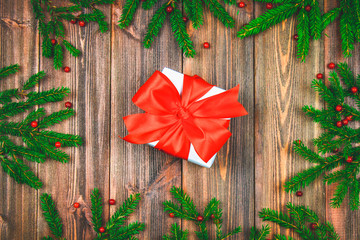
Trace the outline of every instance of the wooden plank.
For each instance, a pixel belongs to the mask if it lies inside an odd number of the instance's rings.
[[[139,235],[139,239],[158,239],[169,230],[172,223],[165,214],[161,203],[170,198],[169,189],[174,185],[181,186],[181,161],[145,145],[136,145],[128,143],[120,139],[119,135],[124,137],[127,133],[122,117],[132,114],[142,112],[130,101],[139,88],[151,75],[156,70],[161,70],[165,66],[181,72],[181,53],[171,33],[170,26],[167,21],[150,49],[145,49],[142,44],[142,40],[149,22],[155,10],[144,11],[140,8],[136,14],[134,23],[125,30],[120,30],[116,24],[120,17],[124,1],[120,1],[113,7],[113,22],[111,76],[111,154],[110,185],[110,196],[120,202],[125,200],[131,193],[140,192],[142,196],[142,200],[136,212],[132,214],[131,221],[137,220],[146,224],[146,230]],[[116,210],[112,208],[111,214]],[[158,9],[158,5],[153,9]]]
[[[318,212],[321,219],[325,218],[325,202],[324,193],[325,189],[321,180],[302,190],[305,196],[298,198],[285,192],[283,185],[291,176],[311,166],[308,162],[294,152],[291,144],[295,139],[300,139],[313,150],[312,139],[320,134],[320,127],[312,122],[311,118],[305,116],[301,109],[305,105],[311,105],[317,108],[323,106],[318,96],[310,86],[317,73],[323,71],[323,50],[321,41],[311,41],[309,55],[306,59],[306,63],[301,63],[296,57],[296,41],[292,38],[296,31],[296,18],[292,18],[278,25],[255,37],[255,114],[255,168],[256,180],[255,199],[255,213],[259,212],[262,208],[269,207],[276,210],[286,210],[285,204],[290,201],[296,204],[307,205]],[[265,4],[259,3],[256,6],[256,17],[265,11]],[[273,233],[280,233],[280,228],[271,223]],[[263,224],[261,219],[256,218],[256,226]]]
[[[19,87],[38,69],[38,41],[36,25],[31,12],[32,7],[29,1],[14,0],[16,1],[1,1],[0,6],[0,68],[12,64],[18,63],[22,66],[20,72],[0,81],[0,90]],[[36,191],[28,186],[18,184],[0,169],[1,186],[0,195],[0,239],[15,239],[36,238],[36,225],[37,223],[35,206],[37,205],[38,200]],[[33,171],[36,172],[36,165],[26,161]],[[19,115],[11,120],[22,120],[22,116]],[[21,139],[16,139],[16,144],[22,144]]]
[[[190,75],[198,75],[210,83],[224,89],[229,89],[239,84],[240,88],[239,100],[248,111],[249,115],[231,120],[230,129],[233,135],[220,151],[212,167],[208,169],[183,161],[183,188],[193,199],[200,212],[204,210],[207,203],[214,197],[221,201],[224,214],[223,232],[228,232],[238,226],[242,226],[244,239],[249,239],[250,226],[254,225],[254,142],[254,95],[253,66],[254,62],[253,55],[253,38],[242,40],[236,37],[236,33],[242,24],[249,21],[253,15],[251,2],[249,1],[246,9],[239,10],[236,6],[226,6],[227,11],[236,19],[236,25],[234,29],[228,29],[206,9],[204,13],[204,25],[198,30],[192,29],[192,36],[197,54],[194,59],[184,58],[184,73]],[[183,220],[183,229],[190,229],[190,238],[195,239],[194,230],[198,230],[193,223]],[[215,224],[209,225],[210,239],[215,239]],[[202,45],[207,40],[210,44],[210,49],[204,49]],[[233,238],[238,240],[240,235]],[[236,12],[240,11],[239,16]]]
[[[360,222],[360,211],[352,211],[348,206],[349,202],[347,197],[341,207],[336,209],[330,207],[330,200],[333,196],[337,185],[334,184],[326,187],[326,198],[327,202],[326,207],[326,214],[327,220],[333,223],[337,232],[339,233],[341,239],[360,239],[360,230],[359,226]],[[325,32],[328,37],[326,37],[324,42],[325,46],[325,55],[324,60],[325,70],[327,77],[330,70],[325,66],[331,62],[337,63],[342,62],[347,62],[355,74],[360,74],[360,48],[359,43],[357,43],[352,57],[345,59],[342,54],[340,33],[339,32],[339,20],[338,20],[328,26]],[[338,6],[338,3],[333,1],[325,0],[325,12],[326,12]],[[352,127],[357,128],[360,126],[358,123],[353,123]]]
[[[65,109],[64,102],[69,101],[73,103],[73,107],[77,115],[51,129],[61,132],[77,134],[83,137],[85,143],[82,147],[64,149],[71,157],[69,163],[61,164],[50,160],[44,165],[40,166],[39,172],[46,184],[41,192],[51,193],[57,204],[60,215],[63,219],[64,231],[66,239],[90,239],[96,235],[91,226],[90,193],[95,187],[99,188],[105,203],[109,196],[109,153],[110,143],[109,139],[110,127],[110,32],[104,34],[99,31],[97,23],[88,23],[83,29],[77,24],[75,25],[65,22],[67,40],[82,51],[82,55],[76,59],[67,52],[64,58],[64,65],[71,68],[71,73],[65,73],[61,70],[54,70],[52,60],[41,58],[41,66],[48,74],[48,80],[41,85],[41,89],[49,89],[53,87],[65,86],[70,88],[72,92],[63,102],[49,105],[46,109],[50,112]],[[48,228],[39,210],[38,219],[38,235],[42,237]],[[101,6],[101,9],[107,17],[107,21],[110,22],[111,16],[111,6]],[[107,221],[109,217],[109,205],[104,203],[104,216]],[[79,202],[82,207],[76,210],[73,206],[73,202]],[[56,1],[55,5],[59,6],[61,1]]]

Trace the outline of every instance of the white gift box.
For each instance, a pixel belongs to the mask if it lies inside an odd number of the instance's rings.
[[[178,72],[168,68],[163,68],[162,72],[173,84],[176,88],[180,95],[182,94],[184,78],[184,74]],[[210,168],[214,162],[215,158],[216,158],[216,154],[206,163],[196,152],[194,148],[193,144],[191,144],[190,147],[189,155],[187,159],[188,161],[204,167]],[[197,101],[216,95],[225,92],[225,90],[217,87],[213,86],[209,91],[200,98]],[[154,148],[159,141],[155,141],[147,144],[151,146]]]

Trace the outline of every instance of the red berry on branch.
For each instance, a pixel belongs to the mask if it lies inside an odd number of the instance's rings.
[[[32,121],[31,124],[32,127],[35,128],[39,125],[38,124],[37,121]]]
[[[266,6],[267,10],[268,8],[269,10],[273,8],[273,4],[271,3],[267,3]]]
[[[352,93],[357,93],[358,92],[358,88],[354,86],[355,87],[353,87],[350,89]]]
[[[73,204],[74,208],[79,208],[80,206],[81,205],[77,202],[76,202]]]
[[[309,5],[308,4],[305,8],[305,9],[308,13],[311,9],[311,6]]]
[[[238,3],[238,7],[241,8],[243,8],[247,5],[245,3],[241,1],[241,2]]]
[[[61,147],[61,143],[60,142],[56,142],[55,145],[56,148],[60,148]]]
[[[347,119],[343,119],[342,122],[343,125],[348,125],[348,120]]]
[[[338,121],[336,124],[337,127],[341,128],[343,124],[342,125],[342,121]]]
[[[349,121],[352,121],[353,117],[354,116],[350,115],[345,118]]]
[[[81,27],[83,27],[87,24],[83,21],[79,21],[79,26]]]
[[[71,108],[72,107],[72,103],[70,102],[66,102],[65,105],[66,108]]]
[[[70,70],[70,67],[64,67],[64,72],[70,72],[71,68]]]
[[[57,42],[57,40],[55,39],[51,39],[52,46],[53,44],[54,46]]]
[[[299,37],[298,34],[296,34],[292,37],[296,40],[298,40]]]
[[[313,230],[317,229],[318,226],[317,223],[313,223],[310,225],[311,229],[315,229]]]
[[[339,150],[340,149],[337,148],[333,149],[333,153],[337,153]]]
[[[339,112],[342,111],[343,107],[341,105],[337,105],[335,109],[335,110]]]
[[[109,199],[109,204],[111,205],[115,205],[116,202],[115,199]]]
[[[204,42],[203,45],[203,47],[207,49],[210,48],[210,44],[208,42]]]
[[[100,227],[99,230],[100,233],[104,233],[105,232],[105,228],[104,227]]]
[[[300,197],[303,196],[303,192],[301,191],[297,191],[296,194],[296,196]]]
[[[336,64],[332,62],[328,64],[328,68],[330,69],[334,69],[336,65],[334,65]]]
[[[353,157],[351,156],[349,156],[346,160],[346,162],[351,163],[353,161]]]
[[[76,24],[77,20],[76,19],[72,19],[70,22],[73,24]]]
[[[184,16],[183,18],[182,16],[183,21],[186,22],[188,21],[188,18]]]
[[[174,213],[169,213],[169,217],[172,218],[174,218],[175,214],[174,216]]]
[[[214,219],[215,217],[214,213],[213,215],[212,213],[211,218]]]
[[[322,73],[318,73],[317,75],[317,79],[323,79],[323,74]]]
[[[198,216],[197,219],[197,221],[203,221],[205,219],[201,216]]]
[[[168,6],[166,9],[167,14],[168,13],[171,13],[173,11],[173,7],[172,6]]]

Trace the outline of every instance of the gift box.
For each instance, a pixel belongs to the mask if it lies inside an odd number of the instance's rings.
[[[227,91],[210,84],[198,76],[188,76],[165,67],[162,72],[156,71],[145,83],[134,96],[132,100],[138,107],[145,111],[145,113],[129,115],[123,118],[129,134],[123,138],[126,141],[137,144],[148,144],[153,147],[172,155],[189,161],[196,164],[209,168],[213,163],[217,153],[226,142],[231,135],[228,129],[229,123],[231,118],[247,115],[245,108],[238,102],[238,97],[239,85]]]

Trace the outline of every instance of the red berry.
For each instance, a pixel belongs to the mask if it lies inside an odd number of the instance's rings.
[[[211,217],[213,220],[215,218],[214,214],[212,214]]]
[[[343,123],[342,125],[342,121],[338,121],[336,124],[336,126],[340,128],[341,126],[342,128]]]
[[[337,153],[339,150],[340,149],[337,148],[333,149],[333,153]]]
[[[243,8],[247,5],[245,3],[241,1],[241,2],[238,3],[238,7],[241,8]]]
[[[318,73],[317,75],[317,79],[323,79],[323,74],[322,73]]]
[[[66,108],[71,108],[72,107],[72,103],[70,102],[66,102],[65,105]]]
[[[350,115],[345,118],[349,121],[352,121],[353,117],[354,116]]]
[[[175,214],[174,216],[174,213],[169,213],[169,217],[172,218],[174,218]]]
[[[358,92],[358,88],[354,86],[354,87],[351,88],[351,92],[353,93],[357,93]]]
[[[186,22],[188,21],[188,18],[184,16],[183,18],[182,16],[183,21]]]
[[[337,105],[335,109],[335,110],[339,112],[343,110],[341,109],[344,108],[340,105]]]
[[[64,72],[70,72],[71,68],[70,70],[70,67],[64,67]]]
[[[104,227],[100,227],[99,230],[100,233],[104,233],[105,232],[105,228]]]
[[[303,192],[301,191],[297,191],[296,194],[296,196],[300,197],[303,196]]]
[[[111,205],[115,205],[116,202],[115,199],[109,199],[109,204]]]
[[[305,9],[308,13],[311,9],[311,6],[309,5],[308,4],[305,8]]]
[[[332,62],[328,64],[328,68],[330,69],[334,69],[336,65],[334,65],[336,64]]]
[[[205,219],[201,216],[198,216],[197,219],[197,221],[203,221]]]
[[[342,121],[343,126],[344,125],[348,125],[348,121],[349,120],[345,119],[343,120]]]
[[[346,162],[351,163],[353,161],[353,157],[351,156],[349,156],[346,160]]]
[[[51,39],[51,42],[54,46],[57,42],[57,40],[55,39]]]
[[[208,48],[210,48],[210,44],[208,42],[204,42],[203,45],[203,47],[207,49]]]
[[[77,20],[76,19],[72,19],[70,22],[73,24],[76,24]]]
[[[310,227],[312,228],[310,229],[316,229],[318,227],[317,223],[312,223]]]
[[[39,125],[38,124],[36,121],[32,121],[31,124],[32,127],[35,128]]]
[[[301,144],[301,140],[298,140],[298,143]]]
[[[79,21],[79,26],[81,27],[83,27],[87,24],[83,21]]]
[[[56,148],[60,148],[61,147],[61,143],[60,142],[56,142],[55,145]]]
[[[296,34],[292,37],[296,40],[298,40],[299,37],[298,34]]]
[[[168,6],[166,9],[167,14],[168,13],[171,13],[173,11],[173,7],[172,6]]]
[[[77,202],[76,202],[73,204],[74,208],[79,208],[80,206],[81,205]]]
[[[271,3],[267,3],[266,6],[267,10],[268,8],[269,10],[273,8],[273,4]]]

